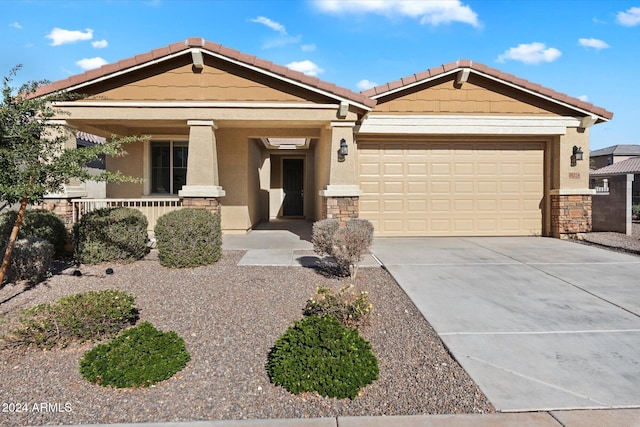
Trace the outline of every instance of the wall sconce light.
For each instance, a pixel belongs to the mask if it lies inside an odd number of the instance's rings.
[[[346,141],[343,137],[340,141],[340,146],[339,153],[341,156],[345,156],[348,155],[348,146]]]
[[[573,149],[573,153],[571,157],[571,166],[576,166],[577,161],[582,161],[583,159],[583,152],[581,148],[582,147],[574,146]]]

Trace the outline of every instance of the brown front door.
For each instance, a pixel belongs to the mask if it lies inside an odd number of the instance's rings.
[[[304,159],[283,159],[283,188],[284,192],[283,211],[283,216],[304,216],[304,207],[303,191],[304,187]]]

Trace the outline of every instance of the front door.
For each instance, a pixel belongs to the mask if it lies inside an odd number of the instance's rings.
[[[303,202],[304,178],[304,159],[283,159],[282,169],[283,189],[284,193],[283,210],[283,216],[304,216]]]

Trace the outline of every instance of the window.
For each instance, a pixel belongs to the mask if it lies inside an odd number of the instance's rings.
[[[188,142],[184,141],[153,141],[151,144],[151,193],[177,194],[186,183],[188,148]]]

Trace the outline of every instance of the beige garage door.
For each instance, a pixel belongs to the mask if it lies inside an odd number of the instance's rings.
[[[544,142],[493,143],[489,142],[364,142],[358,141],[359,181],[364,194],[360,199],[360,216],[373,222],[378,236],[478,236],[541,235],[544,186]]]

